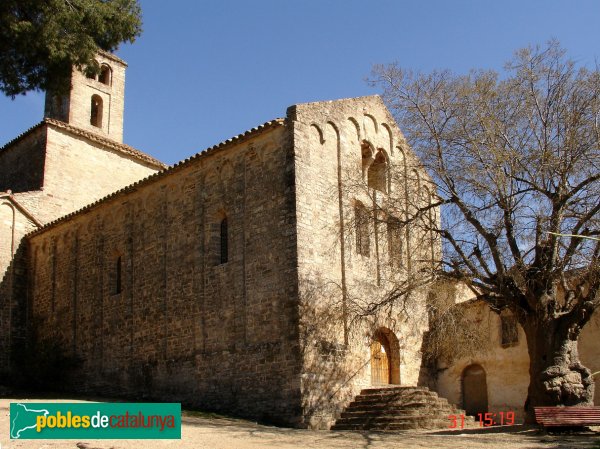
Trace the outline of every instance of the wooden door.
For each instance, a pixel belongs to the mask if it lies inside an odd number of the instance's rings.
[[[464,369],[462,381],[463,395],[463,407],[468,415],[476,416],[480,413],[486,413],[488,410],[488,401],[486,375],[485,370],[479,365],[471,365]]]
[[[379,341],[374,341],[371,345],[371,365],[372,385],[382,385],[390,383],[390,365],[388,355],[385,349],[385,346]]]

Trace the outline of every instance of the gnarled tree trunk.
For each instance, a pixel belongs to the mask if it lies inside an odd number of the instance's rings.
[[[569,325],[558,319],[541,320],[537,317],[533,317],[522,324],[526,334],[530,364],[530,380],[527,399],[525,403],[525,420],[529,423],[535,422],[534,411],[534,406],[586,406],[593,405],[594,383],[590,370],[583,366],[579,359],[577,341],[579,334],[579,327],[573,324]]]

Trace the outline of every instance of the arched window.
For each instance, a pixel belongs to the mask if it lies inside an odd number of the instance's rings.
[[[112,73],[111,69],[108,65],[104,64],[103,64],[100,71],[99,77],[99,81],[104,84],[109,86],[111,85],[112,77],[111,78]]]
[[[368,185],[369,187],[382,192],[387,192],[387,160],[385,154],[383,150],[379,150],[376,155],[375,159],[369,167],[368,172]]]
[[[362,203],[356,203],[354,210],[355,214],[355,225],[356,243],[356,247],[358,254],[369,257],[370,253],[370,243],[369,226],[370,218],[367,210]]]
[[[223,264],[228,262],[228,221],[226,216],[221,220],[220,227],[220,263]]]
[[[91,99],[91,107],[90,120],[90,124],[101,129],[102,125],[103,103],[101,97],[97,95],[93,95]]]

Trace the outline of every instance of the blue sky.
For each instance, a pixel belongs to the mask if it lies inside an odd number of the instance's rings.
[[[374,94],[379,92],[365,82],[373,64],[398,61],[403,67],[424,71],[436,68],[449,68],[457,72],[465,72],[472,68],[500,69],[516,49],[556,38],[568,51],[570,56],[586,66],[600,61],[600,0],[507,0],[497,1],[475,0],[398,1],[384,0],[237,0],[175,0],[171,2],[141,0],[145,32],[134,44],[121,46],[117,54],[128,62],[125,107],[125,142],[170,164],[266,121],[284,115],[288,106],[297,103]],[[43,113],[43,94],[35,93],[13,100],[0,97],[0,146],[41,120]]]

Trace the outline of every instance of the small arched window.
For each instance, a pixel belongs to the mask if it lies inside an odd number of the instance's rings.
[[[220,263],[223,264],[228,262],[228,221],[226,216],[221,220],[220,227]]]
[[[111,69],[108,65],[104,64],[101,67],[99,76],[98,80],[102,83],[109,86],[111,85],[112,77],[112,73]]]
[[[90,120],[90,124],[101,129],[102,123],[103,105],[102,98],[98,95],[93,95],[91,99],[91,107]]]
[[[369,187],[382,192],[387,192],[387,160],[383,150],[379,150],[373,162],[369,167],[368,172],[368,185]]]

